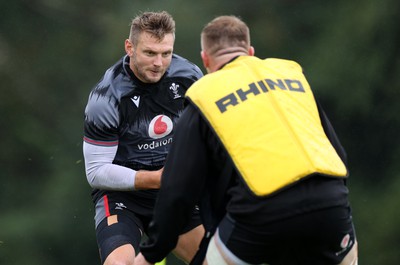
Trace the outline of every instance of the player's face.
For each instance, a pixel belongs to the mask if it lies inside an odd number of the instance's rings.
[[[155,83],[159,81],[164,74],[171,63],[174,41],[174,34],[166,34],[161,41],[144,31],[139,38],[136,47],[131,44],[126,45],[127,52],[130,57],[130,67],[137,78],[146,83]]]

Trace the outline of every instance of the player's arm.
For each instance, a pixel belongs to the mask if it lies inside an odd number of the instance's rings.
[[[131,190],[146,189],[159,189],[160,184],[162,169],[155,171],[140,170],[136,171],[132,169],[118,165],[112,163],[116,154],[118,146],[107,146],[97,145],[84,141],[83,146],[86,174],[88,182],[92,188],[127,191]]]
[[[139,190],[142,189],[158,189],[160,188],[161,178],[163,170],[163,167],[162,169],[155,171],[140,170],[136,172],[135,183],[135,189]]]
[[[325,133],[338,154],[346,166],[347,166],[347,156],[346,152],[339,139],[335,131],[326,114],[318,100],[316,100],[317,105],[322,125]]]
[[[182,230],[190,219],[193,213],[193,209],[198,202],[204,192],[208,170],[208,163],[207,146],[201,132],[199,125],[201,117],[190,104],[182,114],[175,129],[174,140],[168,155],[163,174],[160,191],[158,195],[158,199],[155,206],[153,218],[148,230],[148,240],[141,245],[141,252],[147,262],[152,263],[160,261],[175,248]]]
[[[87,180],[92,188],[111,190],[129,191],[136,189],[150,189],[159,188],[162,170],[156,171],[138,171],[119,165],[113,164],[118,148],[118,128],[120,119],[117,100],[111,96],[104,96],[96,90],[90,96],[85,111],[85,121],[84,126],[85,134],[83,146],[83,150]]]

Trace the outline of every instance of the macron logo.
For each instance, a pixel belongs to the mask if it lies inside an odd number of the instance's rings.
[[[137,106],[135,107],[139,107],[140,97],[141,96],[135,96],[131,98],[132,102]]]

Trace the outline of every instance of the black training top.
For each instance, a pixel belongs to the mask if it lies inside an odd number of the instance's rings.
[[[105,72],[103,77],[90,93],[85,111],[84,130],[84,141],[92,145],[109,146],[118,146],[113,163],[136,170],[143,169],[152,170],[159,169],[164,165],[167,153],[171,144],[175,125],[183,109],[185,100],[184,96],[187,89],[202,76],[202,72],[196,65],[181,57],[174,54],[169,68],[158,83],[143,83],[134,75],[129,66],[129,57],[125,56]],[[95,200],[104,194],[104,191],[95,190]]]

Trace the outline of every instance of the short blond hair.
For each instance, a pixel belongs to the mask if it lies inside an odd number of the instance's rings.
[[[250,46],[250,32],[248,27],[239,17],[233,16],[220,16],[214,19],[206,25],[203,29],[201,33],[201,43],[202,49],[211,55],[216,53],[222,49],[234,47],[240,47],[248,50]]]
[[[129,38],[131,42],[135,45],[137,45],[138,40],[141,33],[145,32],[149,33],[161,41],[166,34],[173,34],[175,37],[175,22],[173,18],[169,13],[165,11],[159,12],[145,12],[137,16],[132,20],[131,25]]]

